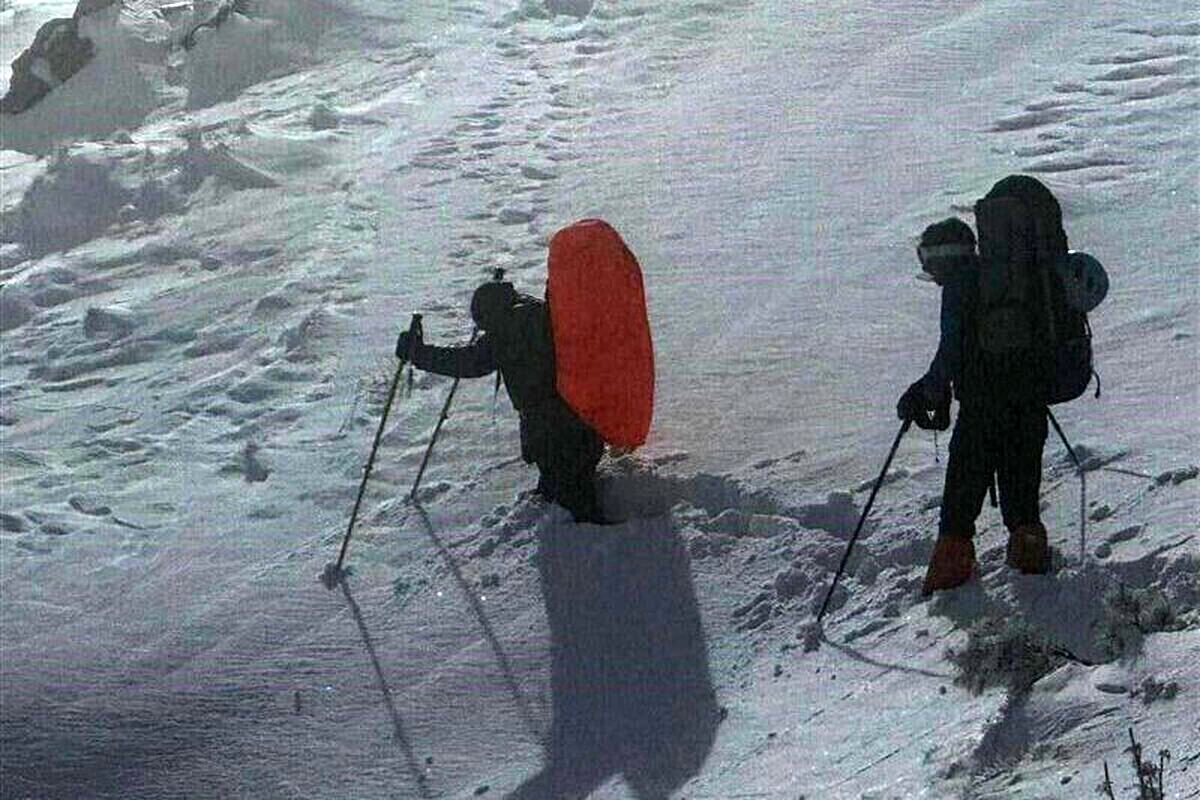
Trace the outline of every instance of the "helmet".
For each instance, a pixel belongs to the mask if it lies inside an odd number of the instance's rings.
[[[482,330],[486,331],[494,328],[497,323],[503,318],[517,298],[517,294],[512,283],[504,281],[491,281],[480,286],[474,293],[471,303],[471,316],[477,326]]]
[[[975,237],[971,227],[956,217],[951,217],[927,227],[923,232],[917,250],[922,269],[940,283],[948,272],[958,267],[975,254]]]
[[[1066,303],[1072,308],[1087,313],[1094,309],[1105,299],[1109,286],[1109,280],[1105,270],[1098,260],[1089,254],[1077,251],[1069,251],[1056,261],[1056,270],[1063,285]]]

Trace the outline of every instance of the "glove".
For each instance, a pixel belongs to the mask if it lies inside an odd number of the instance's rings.
[[[903,421],[916,421],[923,420],[929,409],[925,390],[922,381],[919,380],[908,387],[898,400],[897,407],[898,418]]]
[[[925,430],[944,431],[950,427],[951,422],[950,417],[951,393],[948,388],[938,392],[936,397],[930,398],[927,393],[926,398],[929,402],[927,414],[916,420],[918,427]]]
[[[931,388],[922,380],[918,380],[903,393],[897,404],[897,415],[901,420],[915,422],[920,429],[943,431],[950,427],[950,414],[951,394],[947,388]]]
[[[423,337],[423,332],[419,326],[415,328],[401,332],[397,339],[395,353],[395,357],[403,361],[408,361],[418,350],[424,346]]]

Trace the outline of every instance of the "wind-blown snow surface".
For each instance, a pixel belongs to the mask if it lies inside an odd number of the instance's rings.
[[[19,121],[4,120],[6,148],[76,143],[42,159],[4,149],[0,308],[3,488],[0,522],[0,793],[5,797],[834,797],[1091,797],[1106,758],[1126,789],[1125,731],[1132,724],[1149,749],[1170,748],[1168,798],[1200,797],[1197,418],[1198,90],[1196,8],[1188,2],[709,2],[470,0],[453,4],[261,2],[181,50],[178,4],[129,3],[98,39],[113,46]],[[935,524],[945,450],[923,433],[905,440],[818,643],[806,631],[897,428],[892,404],[933,353],[937,295],[914,280],[913,237],[1014,171],[1041,176],[1062,200],[1070,242],[1108,264],[1114,289],[1092,319],[1105,393],[1056,412],[1088,463],[1085,560],[1080,560],[1079,483],[1057,440],[1047,442],[1044,506],[1060,568],[1054,577],[1016,577],[1003,566],[1004,530],[990,508],[980,521],[980,582],[928,602],[917,595]],[[526,291],[541,291],[547,235],[585,215],[603,215],[623,233],[645,268],[659,366],[656,426],[644,452],[605,465],[605,507],[625,523],[606,529],[577,526],[521,495],[533,478],[517,459],[515,415],[487,380],[462,385],[416,506],[404,502],[449,381],[422,374],[393,408],[341,591],[327,592],[314,578],[337,550],[393,368],[391,341],[412,311],[423,311],[429,340],[465,341],[470,290],[499,265]],[[1066,665],[1016,699],[994,689],[974,697],[954,685],[945,652],[984,614],[1022,616],[1082,659],[1096,661],[1100,597],[1120,582],[1164,591],[1187,627],[1148,636],[1141,650],[1107,666]],[[4,56],[60,7],[13,1],[3,7]],[[119,120],[105,86],[125,93],[133,81],[146,105]],[[1147,703],[1146,679],[1178,684],[1178,696]]]

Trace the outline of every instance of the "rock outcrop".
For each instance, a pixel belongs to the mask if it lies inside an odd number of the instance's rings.
[[[0,113],[19,114],[34,106],[55,87],[68,80],[93,59],[94,46],[91,40],[80,35],[78,22],[81,18],[116,4],[118,0],[80,0],[72,18],[58,18],[50,20],[39,29],[32,44],[12,63],[12,77],[8,91],[0,101]]]

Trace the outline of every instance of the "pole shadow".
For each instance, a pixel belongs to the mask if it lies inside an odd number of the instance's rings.
[[[710,752],[720,719],[687,552],[668,515],[601,529],[547,521],[539,529],[538,566],[551,637],[553,716],[542,770],[509,795],[509,800],[537,800],[585,796],[618,774],[640,799],[662,800],[697,773]]]
[[[478,623],[492,650],[509,694],[526,730],[535,741],[543,741],[543,734],[535,719],[534,712],[517,679],[507,654],[501,644],[476,592],[463,574],[451,551],[436,533],[426,510],[415,499],[410,504],[421,520],[425,534],[434,545],[450,570],[463,595],[467,600]]]
[[[389,684],[386,679],[373,642],[360,609],[351,592],[347,576],[343,576],[339,582],[352,615],[356,623],[364,645],[375,672],[384,701],[384,704],[393,725],[393,735],[404,757],[407,769],[422,798],[434,798],[423,770],[420,766],[411,743],[404,728],[402,719],[396,707]]]
[[[830,639],[823,630],[820,634],[820,641],[827,644],[855,661],[883,669],[887,672],[898,671],[906,674],[917,675],[931,678],[949,680],[954,677],[950,674],[881,660],[865,654],[847,644]]]

